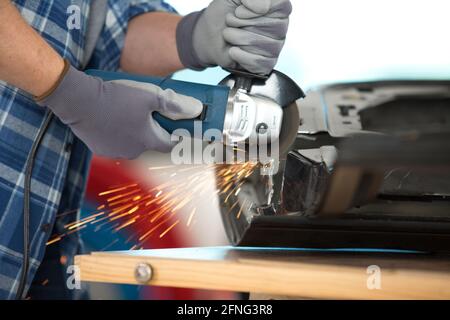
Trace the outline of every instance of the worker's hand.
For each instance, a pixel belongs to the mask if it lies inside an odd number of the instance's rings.
[[[153,112],[158,112],[167,117],[174,120],[197,117],[203,109],[201,102],[193,98],[177,94],[171,90],[164,90],[154,85],[130,81],[118,81],[106,82],[94,77],[89,76],[75,69],[71,66],[54,91],[44,98],[37,101],[40,105],[47,106],[60,118],[63,123],[67,124],[80,139],[96,154],[107,157],[132,159],[149,149],[168,153],[174,145],[168,132],[163,129],[153,118]]]
[[[193,13],[183,18],[179,24],[177,31],[177,44],[181,60],[186,67],[197,69],[216,65],[230,69],[243,68],[250,72],[258,74],[269,74],[275,66],[285,41],[292,7],[290,0],[214,0],[205,10]]]

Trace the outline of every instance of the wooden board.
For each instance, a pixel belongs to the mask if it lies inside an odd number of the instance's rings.
[[[77,256],[75,260],[80,269],[82,281],[128,284],[138,284],[134,275],[136,266],[140,263],[147,263],[152,267],[153,276],[148,285],[189,288],[225,290],[307,298],[344,299],[450,299],[450,257],[405,253],[376,253],[296,250],[278,249],[260,249],[220,247],[216,248],[202,248],[92,253],[91,255]],[[380,281],[381,289],[374,289],[374,275],[368,274],[368,266],[379,266],[381,273]]]

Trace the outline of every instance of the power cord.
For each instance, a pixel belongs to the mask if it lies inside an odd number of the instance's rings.
[[[30,260],[29,236],[30,222],[30,209],[31,187],[32,173],[36,156],[43,139],[48,129],[53,118],[53,114],[51,111],[47,111],[43,124],[40,128],[27,158],[26,164],[24,184],[24,197],[23,220],[23,265],[19,285],[16,294],[16,300],[20,300],[23,299],[24,291],[26,286]]]

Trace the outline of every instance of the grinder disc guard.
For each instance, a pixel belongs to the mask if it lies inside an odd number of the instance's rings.
[[[294,102],[289,105],[283,109],[283,118],[281,130],[279,138],[279,142],[280,158],[288,152],[289,152],[291,147],[294,143],[296,139],[300,122],[300,118],[299,111],[297,104]]]

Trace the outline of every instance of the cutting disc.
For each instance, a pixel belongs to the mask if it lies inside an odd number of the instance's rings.
[[[290,150],[291,147],[294,143],[297,137],[298,131],[300,124],[300,120],[299,109],[297,103],[293,102],[288,106],[283,109],[283,117],[282,126],[279,138],[279,148],[280,156],[287,154]]]

